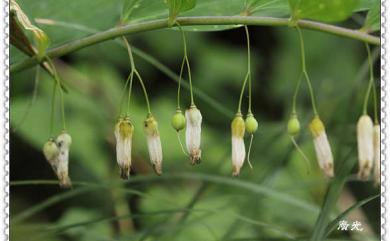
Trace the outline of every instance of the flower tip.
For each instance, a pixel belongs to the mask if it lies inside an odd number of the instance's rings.
[[[323,169],[324,174],[329,178],[333,178],[334,176],[334,171],[333,164],[331,163],[327,163],[329,164],[325,167]]]
[[[366,164],[359,169],[358,176],[359,180],[364,181],[368,181],[368,180],[370,176],[371,171],[371,167],[368,163],[367,161]]]
[[[72,186],[71,179],[67,176],[62,176],[61,178],[60,176],[59,183],[60,188],[66,188],[64,189],[72,188]]]
[[[153,166],[153,168],[155,172],[158,176],[161,176],[162,174],[162,167],[161,163],[154,163]]]
[[[120,167],[120,177],[125,180],[129,179],[130,173],[130,166],[126,165],[124,165]]]
[[[194,149],[190,154],[191,163],[192,165],[196,165],[201,163],[201,150],[199,149]]]
[[[234,165],[233,167],[232,174],[233,177],[236,177],[240,175],[240,167]]]

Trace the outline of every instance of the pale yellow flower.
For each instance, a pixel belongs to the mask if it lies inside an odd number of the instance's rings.
[[[312,134],[317,160],[321,169],[322,169],[325,175],[329,177],[333,177],[334,176],[333,163],[333,156],[329,142],[327,136],[323,122],[317,116],[313,118],[313,119],[309,125],[309,128]]]
[[[59,154],[57,158],[58,159],[57,163],[56,168],[55,170],[60,183],[60,186],[66,188],[71,187],[71,181],[69,177],[68,171],[69,159],[69,152],[72,141],[71,137],[68,133],[64,132],[58,136],[56,140],[56,143],[59,149]]]
[[[364,115],[359,118],[357,125],[357,134],[358,152],[359,168],[358,177],[362,180],[366,180],[370,177],[373,165],[374,151],[374,140],[373,123],[371,119],[368,115]]]
[[[201,130],[202,116],[200,112],[196,107],[197,106],[192,106],[185,112],[186,122],[186,145],[191,161],[192,164],[199,164],[201,159],[201,151],[200,147],[201,143]]]
[[[154,117],[150,115],[149,115],[145,121],[144,122],[144,131],[146,135],[147,141],[148,150],[151,163],[156,173],[156,174],[161,175],[162,173],[162,166],[163,156],[160,137],[158,129],[158,124]]]
[[[233,176],[237,176],[240,174],[240,170],[243,165],[245,158],[246,153],[245,148],[244,140],[245,128],[245,122],[243,119],[241,114],[237,114],[235,118],[233,120],[231,124],[232,138],[232,163],[233,167],[232,174]]]
[[[116,152],[117,162],[120,168],[120,174],[123,179],[127,179],[130,174],[131,163],[132,159],[131,158],[132,138],[134,130],[134,127],[129,118],[121,118],[117,123],[115,127],[116,148]]]

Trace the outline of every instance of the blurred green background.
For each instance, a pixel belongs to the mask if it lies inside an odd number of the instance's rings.
[[[321,209],[330,182],[323,177],[315,159],[312,141],[307,125],[313,115],[306,85],[304,81],[297,102],[302,129],[298,142],[311,161],[309,167],[290,141],[285,128],[291,112],[292,95],[301,70],[298,36],[295,29],[286,28],[249,26],[252,48],[253,96],[254,113],[259,123],[259,131],[255,134],[251,156],[253,170],[245,163],[240,177],[231,179],[230,140],[230,124],[237,106],[240,88],[246,72],[246,42],[243,28],[211,32],[186,32],[196,102],[203,115],[202,136],[202,164],[193,167],[181,150],[170,120],[176,109],[177,78],[183,53],[181,34],[173,30],[160,30],[127,36],[134,49],[136,65],[146,83],[152,106],[152,112],[158,121],[164,155],[163,176],[156,178],[149,163],[142,123],[147,112],[140,86],[135,82],[131,107],[131,117],[135,125],[132,174],[129,182],[120,181],[115,155],[114,129],[125,81],[130,69],[127,52],[119,40],[107,41],[72,53],[55,60],[57,70],[69,91],[65,96],[66,119],[68,130],[73,140],[70,153],[70,176],[75,186],[70,190],[62,190],[56,185],[25,183],[11,185],[11,240],[51,240],[203,240],[306,240],[317,227],[316,221]],[[336,168],[351,161],[355,166],[345,185],[341,185],[339,195],[329,213],[329,221],[355,203],[379,192],[372,183],[355,181],[354,175],[357,171],[355,125],[362,111],[363,98],[368,82],[367,54],[363,43],[323,33],[303,30],[306,52],[307,69],[311,77],[321,117],[325,123],[335,158]],[[11,128],[17,129],[11,132],[11,182],[23,180],[55,180],[55,176],[41,152],[42,147],[49,137],[50,108],[53,80],[42,70],[36,98],[29,109],[34,87],[35,68],[11,75],[10,92]],[[48,34],[53,46],[117,25],[122,5],[121,1],[32,1],[17,1],[29,17]],[[364,232],[350,232],[332,231],[328,240],[380,240],[380,200],[377,198],[360,208],[355,209],[344,218],[351,222],[358,220],[363,223]],[[361,26],[366,13],[357,13],[341,24],[352,29]],[[11,46],[11,64],[27,57]],[[57,134],[61,132],[60,109],[57,100],[55,129]],[[372,48],[375,61],[375,75],[379,78],[378,48]],[[189,107],[188,87],[182,91],[182,106]],[[244,98],[244,111],[248,101]]]

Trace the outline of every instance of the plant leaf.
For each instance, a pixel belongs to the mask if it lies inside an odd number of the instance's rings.
[[[367,30],[369,32],[374,32],[380,30],[380,2],[379,0],[375,0],[372,4],[371,7],[368,12],[363,28]]]
[[[322,21],[330,22],[341,21],[347,18],[353,13],[354,9],[358,6],[359,2],[358,0],[311,0],[289,0],[291,11],[292,18],[296,20],[305,18]]]
[[[195,7],[196,3],[196,0],[167,0],[167,3],[169,11],[169,18],[168,22],[170,26],[174,24],[176,18],[180,12],[184,12],[189,10]]]
[[[123,8],[121,16],[121,22],[123,23],[127,21],[135,9],[139,8],[142,5],[140,5],[143,0],[124,0]]]

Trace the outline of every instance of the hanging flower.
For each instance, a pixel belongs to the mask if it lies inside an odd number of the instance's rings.
[[[115,127],[116,149],[117,162],[120,168],[120,174],[122,179],[128,179],[129,175],[130,175],[131,159],[132,136],[134,131],[134,127],[129,118],[128,117],[124,118],[120,118]]]
[[[374,177],[375,185],[380,185],[381,173],[381,163],[380,156],[381,152],[380,143],[381,143],[380,138],[380,126],[379,124],[375,124],[374,127],[373,135],[374,143],[373,141],[374,147],[374,163],[375,167],[374,172]]]
[[[71,187],[71,181],[68,174],[69,154],[70,147],[72,142],[71,136],[67,133],[64,130],[63,133],[58,136],[56,140],[56,143],[59,150],[57,166],[56,170],[55,170],[60,183],[60,186],[66,188]]]
[[[185,112],[186,120],[186,144],[187,148],[191,161],[192,165],[198,164],[200,163],[201,155],[201,151],[200,147],[201,141],[201,130],[202,116],[200,112],[195,105],[193,105]]]
[[[323,123],[318,116],[315,116],[309,125],[309,128],[311,132],[313,137],[314,145],[318,162],[320,167],[323,171],[325,175],[329,177],[333,177],[334,176],[333,165],[333,156],[329,142],[326,133],[325,128]]]
[[[371,119],[368,115],[364,115],[359,118],[357,125],[357,136],[358,150],[359,170],[358,175],[359,179],[364,180],[368,180],[369,176],[370,176],[373,164],[374,153],[373,152],[374,145],[373,132],[373,123]]]
[[[154,117],[150,114],[149,114],[147,118],[144,122],[144,130],[146,135],[149,154],[150,160],[153,167],[156,173],[156,174],[161,175],[162,173],[162,163],[163,157],[161,143],[160,137],[158,129],[158,124]]]
[[[235,118],[233,120],[231,124],[232,138],[232,162],[233,168],[232,175],[234,176],[238,176],[240,172],[240,170],[244,162],[246,153],[245,150],[244,138],[245,130],[245,123],[243,119],[241,114],[237,114]]]

